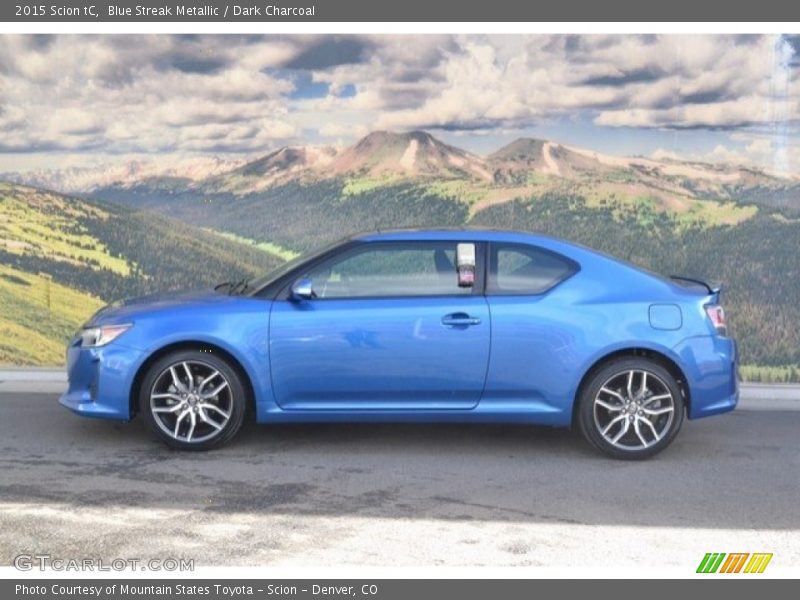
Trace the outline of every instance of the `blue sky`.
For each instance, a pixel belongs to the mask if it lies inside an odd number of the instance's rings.
[[[540,137],[616,155],[641,155],[753,164],[794,172],[800,171],[800,154],[797,124],[800,116],[799,41],[795,36],[721,35],[578,35],[232,36],[196,35],[24,36],[0,35],[0,172],[125,160],[130,156],[259,155],[286,144],[349,144],[372,130],[427,130],[447,141],[483,155],[521,136]]]

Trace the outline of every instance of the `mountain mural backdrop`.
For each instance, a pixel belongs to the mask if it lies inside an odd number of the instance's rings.
[[[740,342],[746,378],[779,381],[800,378],[800,176],[739,165],[610,156],[548,140],[521,139],[482,157],[441,141],[424,131],[407,133],[373,132],[349,147],[289,146],[250,159],[206,157],[172,161],[143,161],[92,168],[2,174],[0,188],[0,301],[4,307],[0,322],[0,362],[58,363],[66,336],[102,303],[121,297],[165,289],[200,287],[265,270],[292,256],[359,230],[416,226],[484,226],[543,232],[586,244],[664,274],[681,274],[724,282],[724,298],[732,330]]]

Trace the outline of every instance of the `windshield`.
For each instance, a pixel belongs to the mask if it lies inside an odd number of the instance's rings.
[[[344,243],[345,240],[341,239],[312,251],[298,256],[282,264],[263,275],[262,275],[247,282],[247,289],[255,293],[267,285],[280,278],[295,268],[324,254],[336,247]]]

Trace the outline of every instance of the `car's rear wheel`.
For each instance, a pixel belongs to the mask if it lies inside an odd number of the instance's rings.
[[[645,358],[632,357],[616,360],[599,369],[583,388],[579,408],[579,424],[582,434],[594,447],[615,458],[633,460],[647,458],[660,452],[672,442],[680,429],[684,416],[684,402],[680,387],[672,374],[659,363]]]
[[[196,350],[182,350],[165,356],[155,362],[147,371],[140,387],[139,400],[140,411],[145,420],[158,437],[171,447],[188,450],[204,450],[223,444],[232,438],[242,426],[246,410],[246,396],[240,375],[227,361],[211,352]]]

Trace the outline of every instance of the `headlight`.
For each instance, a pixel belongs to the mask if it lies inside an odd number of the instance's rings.
[[[98,347],[106,345],[121,335],[126,331],[132,327],[132,324],[123,324],[121,325],[112,325],[97,327],[91,327],[83,329],[81,333],[82,342],[81,343],[82,347]]]

